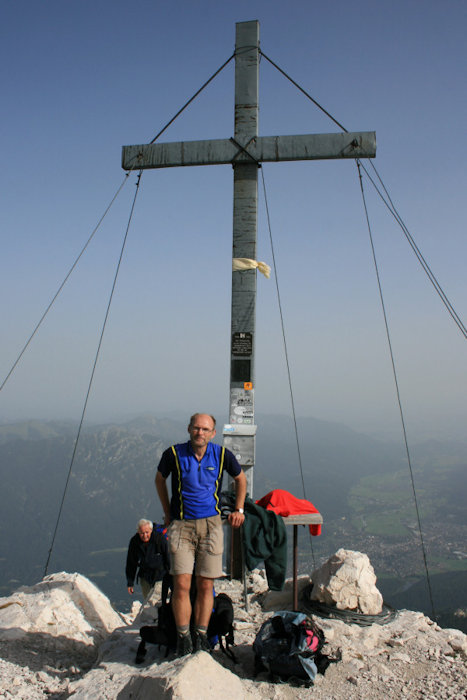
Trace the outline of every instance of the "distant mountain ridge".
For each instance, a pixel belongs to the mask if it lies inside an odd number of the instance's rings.
[[[124,422],[85,426],[81,435],[48,571],[78,570],[96,582],[122,609],[128,602],[123,574],[127,544],[141,516],[160,520],[162,514],[154,486],[155,471],[163,450],[171,444],[187,439],[187,421],[144,415]],[[2,476],[2,507],[0,513],[0,594],[5,595],[20,584],[34,583],[43,575],[73,450],[77,426],[64,421],[27,421],[0,426],[0,468]],[[403,446],[384,443],[355,432],[345,426],[303,417],[298,422],[303,474],[307,497],[319,508],[324,518],[323,535],[314,542],[318,558],[325,558],[341,546],[352,548],[358,541],[365,552],[369,541],[377,543],[371,532],[371,525],[380,510],[365,500],[368,479],[374,480],[376,497],[381,483],[383,496],[387,485],[406,469]],[[294,427],[290,418],[262,415],[258,418],[257,455],[254,478],[254,491],[257,498],[274,488],[282,488],[299,497],[303,497]],[[416,446],[417,469],[423,471],[424,500],[437,498],[440,513],[460,514],[465,485],[467,446],[431,442]],[[407,552],[416,545],[411,532],[406,530]],[[378,567],[378,547],[373,544],[372,559]],[[366,539],[360,521],[369,527],[370,540]],[[222,426],[219,422],[216,441],[222,442]],[[377,514],[365,518],[366,509]],[[305,557],[307,545],[300,548]]]
[[[48,421],[31,420],[22,422],[0,425],[0,445],[12,440],[18,439],[25,440],[34,440],[58,437],[65,435],[72,434],[76,429],[73,423],[54,421]]]

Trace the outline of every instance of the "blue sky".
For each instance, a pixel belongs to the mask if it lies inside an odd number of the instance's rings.
[[[121,145],[148,142],[234,50],[236,21],[260,20],[261,49],[349,130],[376,130],[378,146],[375,165],[401,215],[461,319],[467,320],[466,229],[466,97],[465,86],[467,6],[462,0],[335,1],[330,3],[258,1],[223,2],[84,0],[0,2],[2,121],[0,316],[2,335],[0,381],[4,377],[125,176],[120,166]],[[232,211],[232,170],[227,166],[146,171],[142,181],[88,406],[88,420],[104,420],[138,413],[205,410],[228,414]],[[367,433],[397,435],[399,420],[385,333],[355,163],[332,161],[264,165],[265,176],[297,413],[343,423]],[[368,183],[364,182],[409,436],[464,436],[467,404],[465,340],[441,304],[396,225]],[[0,421],[25,417],[79,419],[135,188],[136,176],[132,175],[25,355],[0,394]],[[258,278],[255,402],[257,412],[290,413],[290,403],[274,281]],[[263,59],[260,69],[260,135],[337,131],[336,126]],[[234,68],[233,61],[160,139],[169,141],[229,137],[233,134]],[[272,264],[262,192],[260,187],[258,258]]]

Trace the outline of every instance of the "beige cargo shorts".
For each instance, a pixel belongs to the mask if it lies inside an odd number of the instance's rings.
[[[221,516],[217,515],[212,517],[192,520],[175,520],[170,523],[168,530],[168,540],[170,556],[170,571],[171,575],[192,574],[195,566],[195,574],[207,578],[216,578],[222,576],[223,530]]]

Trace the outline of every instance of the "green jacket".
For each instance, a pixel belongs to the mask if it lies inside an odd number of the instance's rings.
[[[245,501],[245,520],[243,526],[243,544],[246,567],[250,570],[254,569],[260,561],[264,562],[268,583],[270,590],[282,590],[285,582],[287,563],[287,533],[282,517],[256,504],[248,497]]]

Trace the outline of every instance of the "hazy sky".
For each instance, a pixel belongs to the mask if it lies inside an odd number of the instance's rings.
[[[1,333],[0,384],[122,181],[121,145],[148,142],[234,50],[235,22],[259,19],[262,50],[349,130],[376,130],[378,149],[375,164],[399,212],[461,319],[467,322],[466,225],[467,159],[465,70],[467,63],[467,4],[462,0],[338,0],[327,2],[261,0],[157,2],[153,0],[1,0],[0,27],[2,122],[0,312]],[[232,221],[232,170],[229,165],[144,172],[88,406],[88,420],[103,420],[144,411],[205,410],[228,414]],[[399,420],[388,348],[355,164],[349,161],[264,164],[265,177],[297,413],[344,423],[361,431],[397,433]],[[464,435],[467,411],[465,340],[448,315],[395,223],[366,179],[364,183],[409,437]],[[80,417],[135,189],[136,175],[132,175],[0,396],[0,419]],[[255,406],[257,412],[290,413],[290,402],[274,280],[258,278]],[[337,127],[263,59],[260,68],[260,135],[336,132]],[[233,61],[163,135],[162,141],[228,138],[233,134],[234,68]],[[258,258],[272,264],[263,194],[260,186]]]

